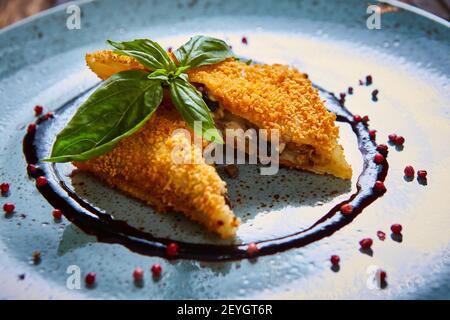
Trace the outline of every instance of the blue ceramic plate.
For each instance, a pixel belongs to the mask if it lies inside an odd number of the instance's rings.
[[[450,217],[446,199],[450,178],[449,123],[450,79],[450,31],[448,23],[419,10],[392,2],[392,6],[382,5],[381,29],[367,29],[367,0],[332,1],[323,0],[285,1],[134,1],[105,0],[75,2],[81,9],[81,29],[68,30],[66,4],[0,31],[0,180],[9,182],[12,190],[0,198],[2,203],[13,202],[16,206],[15,213],[0,217],[0,298],[102,298],[125,299],[230,298],[355,298],[370,299],[403,298],[450,298]],[[27,125],[35,120],[33,107],[38,104],[54,111],[99,81],[85,66],[84,53],[105,48],[105,39],[124,40],[145,37],[155,39],[167,47],[176,47],[195,34],[205,34],[227,39],[237,54],[268,63],[286,63],[308,73],[313,82],[337,94],[352,86],[355,93],[346,99],[346,105],[353,114],[370,115],[370,128],[377,130],[377,143],[386,143],[388,134],[396,132],[407,138],[403,149],[390,147],[388,173],[385,183],[388,191],[348,224],[330,236],[304,246],[250,260],[245,259],[225,262],[206,262],[193,259],[171,260],[138,254],[121,245],[100,242],[66,220],[54,221],[51,213],[53,209],[38,191],[27,173],[22,144]],[[234,211],[244,220],[235,241],[242,243],[280,238],[309,228],[334,206],[347,199],[356,191],[358,176],[364,166],[354,133],[348,125],[341,123],[341,142],[356,174],[351,182],[283,169],[274,177],[261,177],[255,166],[240,166],[241,174],[237,180],[227,179],[230,199],[235,201]],[[161,215],[139,202],[107,188],[92,177],[82,174],[70,177],[71,165],[61,165],[57,169],[65,183],[85,201],[134,227],[164,238],[191,243],[221,245],[226,244],[176,213]],[[429,171],[427,182],[404,181],[403,170],[406,164]],[[387,285],[380,288],[371,282],[372,272],[380,267],[388,273]],[[373,253],[366,254],[359,251],[359,240],[366,237],[374,238]],[[149,269],[154,262],[163,265],[163,275],[158,281],[152,279]],[[145,269],[145,281],[139,285],[134,284],[132,272],[136,266]],[[394,222],[403,224],[402,240],[390,236],[390,227]],[[83,278],[87,272],[97,272],[96,286],[85,288]],[[332,253],[341,256],[340,270],[332,269],[329,260]],[[73,109],[56,117],[56,126],[63,126]],[[374,78],[371,86],[359,85],[359,80],[370,74]],[[32,253],[41,250],[41,263],[33,264]],[[371,100],[371,92],[379,89],[378,101]],[[387,233],[384,242],[377,237],[377,230]],[[78,271],[82,285],[77,289]],[[240,42],[244,35],[249,44]]]

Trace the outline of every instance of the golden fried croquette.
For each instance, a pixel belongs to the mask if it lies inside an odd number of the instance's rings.
[[[111,51],[107,50],[99,51],[93,53],[89,53],[85,55],[86,62],[88,66],[97,76],[103,80],[107,79],[114,74],[122,71],[133,70],[145,70],[144,66],[139,62],[133,58],[124,55],[120,55],[116,54]]]
[[[236,117],[240,117],[244,119],[255,127],[265,129],[279,129],[281,142],[280,163],[287,166],[310,171],[320,174],[329,174],[345,179],[350,179],[352,175],[351,166],[346,162],[342,148],[337,142],[339,131],[334,122],[336,118],[335,114],[327,111],[319,96],[318,92],[306,76],[294,68],[279,64],[271,65],[254,64],[250,65],[231,59],[217,64],[199,67],[188,71],[189,81],[204,85],[209,96],[220,103],[221,107]],[[87,63],[94,72],[104,79],[116,72],[133,69],[145,69],[142,65],[133,58],[116,55],[110,51],[100,51],[86,56]]]
[[[106,154],[87,161],[73,163],[80,169],[91,172],[107,182],[107,184],[146,202],[161,212],[172,210],[183,213],[193,220],[201,223],[211,231],[218,233],[223,238],[233,237],[240,222],[234,215],[225,200],[226,186],[217,173],[214,167],[203,162],[192,164],[177,164],[172,161],[172,151],[182,148],[186,151],[176,154],[179,159],[192,156],[196,153],[197,159],[202,159],[202,150],[190,141],[187,136],[183,134],[172,135],[174,130],[187,127],[185,123],[169,103],[163,103],[148,122],[138,132],[120,141],[114,149]]]
[[[183,213],[193,220],[201,223],[211,231],[218,233],[223,238],[233,237],[240,222],[234,215],[225,200],[226,184],[221,180],[214,167],[205,163],[202,155],[202,151],[183,134],[172,136],[174,130],[183,128],[187,129],[186,125],[168,99],[164,99],[163,103],[145,125],[136,133],[131,136],[120,141],[113,150],[102,156],[83,162],[74,163],[78,168],[91,172],[105,181],[111,186],[129,194],[153,206],[160,212],[173,210]],[[143,66],[134,59],[126,56],[117,55],[110,51],[100,51],[95,53],[86,55],[86,61],[91,70],[104,80],[117,72],[129,70],[144,70]],[[196,155],[196,159],[200,159],[201,163],[189,164],[177,164],[172,161],[172,151],[181,147],[188,152],[176,155],[179,158]]]
[[[280,162],[284,165],[323,174],[328,173],[344,179],[351,178],[352,170],[345,160],[342,147],[337,144],[338,130],[334,123],[336,116],[326,110],[316,90],[305,76],[295,69],[282,65],[249,65],[229,59],[220,63],[193,69],[188,72],[190,82],[201,85],[211,99],[219,102],[220,108],[213,117],[218,121],[227,121],[228,117],[219,115],[228,113],[237,123],[247,123],[256,128],[271,129],[280,129]],[[159,211],[176,210],[201,223],[224,238],[233,237],[239,222],[226,203],[225,198],[226,186],[213,167],[206,164],[203,159],[200,148],[194,145],[183,135],[172,136],[172,131],[179,128],[187,128],[185,123],[168,100],[164,99],[163,103],[143,128],[133,135],[120,141],[112,151],[95,159],[74,163],[81,169],[90,171],[110,184],[153,206]],[[115,54],[110,51],[100,51],[86,55],[86,61],[91,70],[103,80],[118,72],[128,70],[145,70],[144,66],[132,58]],[[174,147],[181,146],[188,150],[190,154],[196,153],[203,161],[199,164],[180,165],[172,163],[171,152]]]
[[[328,173],[344,179],[350,179],[352,175],[352,170],[345,160],[342,147],[336,143],[340,132],[334,123],[336,118],[335,114],[327,111],[319,96],[317,89],[313,88],[310,80],[296,69],[281,64],[269,65],[256,64],[250,65],[230,59],[220,63],[201,67],[188,71],[190,81],[204,85],[208,95],[215,100],[227,111],[236,116],[243,118],[258,128],[267,129],[280,129],[280,141],[285,145],[280,155],[280,163],[288,166],[307,170],[321,174]]]

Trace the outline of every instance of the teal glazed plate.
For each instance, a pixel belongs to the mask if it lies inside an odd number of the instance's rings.
[[[9,182],[10,190],[0,196],[1,205],[15,203],[14,213],[0,215],[0,299],[417,299],[450,299],[450,217],[446,198],[450,181],[450,153],[448,141],[450,134],[450,23],[425,12],[395,1],[377,2],[380,16],[374,16],[365,0],[330,1],[326,0],[279,1],[131,1],[104,0],[73,2],[59,6],[0,31],[0,183]],[[71,174],[74,168],[71,164],[38,164],[49,180],[51,189],[59,191],[59,202],[92,209],[81,212],[76,218],[67,214],[59,221],[52,216],[54,202],[47,193],[37,189],[27,170],[31,149],[40,155],[47,154],[57,132],[65,125],[89,90],[100,82],[85,65],[84,54],[106,48],[106,39],[118,41],[149,37],[167,47],[176,48],[198,33],[225,39],[237,55],[260,62],[289,64],[308,74],[313,83],[320,88],[327,107],[338,114],[340,140],[354,173],[352,181],[281,168],[276,176],[260,176],[257,165],[239,165],[239,177],[231,180],[219,166],[219,172],[228,185],[228,194],[235,213],[243,220],[233,241],[224,241],[177,213],[158,214],[151,207],[111,189],[86,173]],[[339,211],[341,203],[357,200],[379,178],[388,190],[361,202],[361,211],[347,221]],[[26,134],[28,125],[36,120],[33,109],[37,104],[54,113],[54,117],[40,124],[33,141]],[[377,144],[388,144],[387,163],[378,168],[371,161]],[[180,258],[167,260],[162,253],[169,241],[180,244]],[[406,165],[428,171],[427,179],[403,177]],[[248,243],[257,243],[260,253],[251,259],[245,254]],[[402,147],[387,141],[392,132],[406,138]],[[84,279],[89,272],[96,272],[96,285],[87,288]],[[135,283],[132,275],[136,267],[144,269],[144,281]],[[150,269],[156,262],[162,266],[162,277],[153,278]],[[362,238],[373,239],[371,250],[359,250]],[[354,124],[353,115],[369,116],[368,124]],[[392,224],[402,224],[402,235],[391,234]],[[73,17],[80,10],[80,29],[73,28]],[[376,276],[381,269],[387,273],[386,281],[379,283]],[[331,266],[331,255],[340,255],[340,266]],[[339,105],[340,93],[345,93],[345,108]],[[369,139],[369,130],[376,130],[375,141]],[[33,259],[34,251],[40,251],[40,260]],[[96,222],[95,226],[84,224],[90,219]]]

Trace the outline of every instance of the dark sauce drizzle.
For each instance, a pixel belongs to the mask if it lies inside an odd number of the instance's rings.
[[[294,248],[301,247],[329,236],[351,222],[366,207],[383,194],[375,191],[373,187],[377,180],[384,181],[388,170],[388,164],[385,160],[380,166],[373,162],[373,157],[377,152],[375,142],[370,139],[367,125],[362,122],[353,122],[353,116],[338,100],[333,94],[318,87],[322,98],[326,100],[326,105],[329,111],[334,112],[337,116],[337,121],[349,123],[357,137],[358,145],[364,161],[363,170],[358,178],[357,191],[347,200],[338,204],[310,227],[299,232],[273,239],[256,242],[259,250],[250,256],[247,251],[248,244],[228,245],[199,244],[176,241],[166,238],[159,238],[131,226],[125,221],[116,220],[110,215],[95,208],[81,198],[65,184],[54,164],[40,163],[36,171],[28,174],[35,178],[41,175],[46,175],[49,183],[45,186],[38,189],[52,206],[61,210],[66,218],[88,234],[96,236],[100,242],[121,244],[133,251],[144,255],[166,257],[166,248],[169,243],[176,242],[179,246],[177,258],[207,261],[219,261],[236,260],[268,255]],[[23,150],[28,164],[37,164],[40,158],[44,158],[48,154],[40,154],[38,146],[40,142],[35,130],[26,134],[23,141]],[[56,115],[89,94],[91,89],[57,109]],[[38,127],[37,131],[49,129],[50,124],[47,118],[42,117],[37,121]],[[344,215],[340,213],[340,208],[343,203],[350,203],[354,209],[351,215]]]

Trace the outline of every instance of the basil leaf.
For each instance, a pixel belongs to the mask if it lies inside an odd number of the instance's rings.
[[[53,162],[84,161],[101,155],[109,151],[123,138],[130,135],[143,126],[162,101],[163,91],[161,82],[147,79],[148,73],[143,71],[124,71],[114,75],[104,82],[81,106],[65,128],[58,134],[52,149],[51,158],[43,160]]]
[[[178,75],[178,78],[182,78],[181,79],[188,82],[189,80],[189,78],[187,74],[186,73],[182,73]]]
[[[195,36],[182,46],[175,51],[174,54],[179,62],[180,66],[186,66],[191,68],[205,65],[214,64],[234,56],[229,46],[222,40],[210,37],[202,36]]]
[[[119,54],[126,55],[132,57],[136,59],[140,62],[146,67],[151,70],[164,69],[168,71],[172,71],[176,70],[176,65],[168,55],[166,51],[157,43],[151,40],[147,39],[137,39],[132,41],[126,42],[114,42],[108,39],[107,43],[116,48],[115,52]]]
[[[187,70],[187,67],[178,67],[175,72],[173,71],[168,72],[168,71],[164,69],[160,69],[156,70],[149,75],[147,79],[155,79],[160,80],[164,82],[166,82],[177,77],[180,77],[187,80],[187,74],[184,73],[185,70]]]
[[[178,76],[185,72],[186,71],[191,67],[187,66],[180,66],[182,67],[178,67],[175,73],[176,76]]]
[[[148,79],[152,80],[156,80],[167,81],[169,80],[168,73],[165,69],[158,69],[148,75]]]
[[[202,121],[202,127],[201,132],[195,132],[203,136],[207,140],[222,144],[224,143],[222,137],[215,127],[210,111],[202,98],[201,94],[197,91],[195,87],[185,80],[181,78],[177,78],[169,82],[170,94],[173,103],[182,117],[191,128],[195,130],[199,128],[194,127],[194,121]]]

